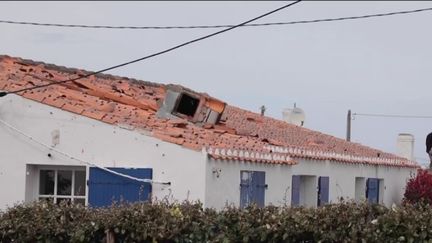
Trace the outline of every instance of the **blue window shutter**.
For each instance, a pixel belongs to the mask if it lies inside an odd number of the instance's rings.
[[[291,202],[291,206],[298,206],[300,203],[300,176],[298,175],[293,175],[292,178],[292,186],[291,184],[292,191]]]
[[[325,177],[321,176],[318,180],[318,206],[321,206],[327,204],[329,201],[329,177]]]
[[[248,171],[241,171],[240,174],[241,183],[240,184],[240,207],[243,208],[248,206],[252,197],[251,192],[252,187],[251,182],[252,182],[251,173]]]
[[[265,201],[265,191],[267,186],[265,183],[265,172],[255,171],[254,171],[252,175],[253,188],[254,190],[253,195],[254,193],[253,202],[257,204],[256,205],[260,207],[264,207]]]
[[[255,171],[241,171],[240,174],[241,178],[240,189],[240,207],[243,208],[248,206],[254,203],[259,207],[263,207],[265,203],[265,191],[267,186],[265,183],[265,172]]]
[[[151,200],[152,185],[149,183],[144,183],[119,176],[95,167],[90,168],[88,187],[89,187],[89,192],[88,201],[90,206],[96,207],[107,206],[111,205],[114,201],[118,202],[122,200],[127,202],[146,201]],[[146,168],[132,169],[134,168],[108,168],[111,170],[127,175],[142,179],[152,179],[152,169]]]
[[[369,203],[378,203],[379,201],[379,180],[376,178],[369,178],[368,177],[367,182],[366,196]]]

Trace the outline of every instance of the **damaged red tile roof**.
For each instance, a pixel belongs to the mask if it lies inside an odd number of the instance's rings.
[[[205,149],[209,156],[215,159],[230,160],[237,160],[278,164],[295,164],[294,158],[301,158],[321,160],[331,160],[349,163],[357,163],[412,167],[419,167],[416,163],[385,152],[304,128],[238,108],[233,106],[227,105],[223,113],[219,124],[213,125],[197,126],[183,119],[170,120],[157,117],[158,103],[165,98],[165,85],[161,84],[104,74],[99,74],[88,78],[18,93],[23,97],[107,123],[115,125],[126,125],[135,129],[147,130],[156,138],[194,150]],[[6,56],[0,56],[0,90],[12,91],[24,88],[82,76],[89,71],[64,67]]]

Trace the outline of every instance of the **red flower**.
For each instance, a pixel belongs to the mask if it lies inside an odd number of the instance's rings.
[[[422,201],[428,204],[432,204],[432,175],[430,171],[426,170],[419,169],[417,175],[409,180],[407,184],[406,189],[404,196],[404,202],[414,204]]]

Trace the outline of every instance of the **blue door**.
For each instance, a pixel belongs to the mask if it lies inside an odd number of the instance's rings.
[[[265,203],[265,189],[268,187],[265,183],[265,172],[255,171],[241,171],[240,196],[240,207],[243,208],[248,206],[254,203],[255,204],[260,207],[263,207]]]
[[[114,201],[119,202],[120,200],[129,202],[144,201],[150,200],[151,196],[152,187],[150,183],[146,183],[140,182],[117,175],[95,167],[91,167],[90,169],[88,185],[89,187],[89,196],[88,201],[90,206],[96,207],[107,206],[111,205]],[[147,169],[138,168],[140,169],[128,168],[107,168],[116,172],[142,179],[152,179],[152,169]]]
[[[329,201],[329,177],[325,177],[321,176],[318,179],[318,206],[321,206],[327,204]]]
[[[299,175],[293,175],[292,178],[292,184],[291,188],[292,188],[291,202],[291,206],[296,206],[300,205],[300,179],[301,179]]]
[[[366,197],[369,203],[378,203],[379,201],[379,179],[375,178],[369,178],[367,179],[366,190]]]

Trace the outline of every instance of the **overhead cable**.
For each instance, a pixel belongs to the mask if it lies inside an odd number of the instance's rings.
[[[165,50],[143,57],[127,62],[113,66],[94,72],[85,75],[70,79],[48,83],[43,85],[34,86],[13,91],[5,92],[0,92],[0,98],[8,94],[12,94],[21,92],[49,86],[63,83],[70,82],[85,78],[101,73],[121,67],[126,66],[138,62],[154,57],[170,52],[177,49],[191,44],[223,33],[234,29],[252,22],[267,16],[284,9],[294,5],[302,1],[303,0],[298,0],[288,4],[266,13],[259,16],[236,25],[223,30],[218,31],[192,40],[175,46]]]
[[[68,24],[50,23],[32,22],[20,21],[4,20],[0,20],[0,23],[4,24],[25,25],[48,27],[78,28],[99,29],[124,29],[135,30],[161,30],[184,29],[203,29],[222,28],[227,28],[236,26],[234,25],[200,25],[178,26],[123,26],[101,25]],[[411,14],[416,13],[427,11],[431,11],[432,8],[421,8],[423,9],[418,9],[402,11],[382,13],[364,15],[356,16],[350,16],[334,18],[329,18],[309,20],[304,20],[284,22],[257,23],[253,24],[246,24],[238,27],[249,27],[272,26],[282,25],[305,24],[310,23],[329,22],[360,19],[389,16],[396,15]]]
[[[15,127],[11,125],[5,121],[1,119],[0,118],[0,123],[7,127],[11,130],[17,133],[38,144],[65,157],[83,164],[98,168],[112,174],[114,174],[118,176],[136,181],[143,183],[159,184],[166,185],[171,185],[171,182],[163,182],[157,181],[150,179],[143,179],[135,177],[114,171],[110,169],[106,168],[90,162],[83,160],[59,150],[40,141],[36,139]]]
[[[354,113],[351,115],[356,116],[362,116],[375,117],[379,117],[396,118],[409,118],[426,119],[431,119],[432,117],[432,116],[428,116],[414,115],[400,115],[382,114],[378,114],[360,113]]]

